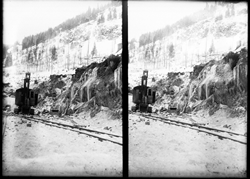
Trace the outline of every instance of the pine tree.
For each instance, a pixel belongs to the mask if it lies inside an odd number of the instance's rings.
[[[38,52],[37,66],[37,70],[39,71],[41,67],[40,66],[42,58],[42,50]]]
[[[35,47],[33,49],[34,60],[34,64],[36,68],[36,72],[38,68],[38,64],[37,53],[38,47],[36,44]]]
[[[97,53],[96,44],[94,42],[94,46],[91,52],[92,57],[93,59],[93,55],[94,57]]]
[[[206,4],[205,10],[209,10],[209,5],[207,1]]]
[[[27,67],[29,71],[30,69],[30,68],[33,62],[33,58],[32,49],[28,50],[27,54],[28,53],[26,61]]]
[[[132,50],[135,49],[135,45],[136,39],[134,37],[130,42],[130,47],[129,45],[130,48],[128,49]]]
[[[98,20],[98,22],[97,20],[98,24],[103,23],[105,20],[104,15],[102,13]]]
[[[231,16],[234,16],[235,15],[235,11],[234,4],[232,4],[231,11]]]
[[[111,20],[112,20],[112,14],[110,10],[109,11],[107,19],[108,21]]]
[[[225,13],[225,18],[230,17],[230,11],[228,6],[227,5],[227,9]]]
[[[55,46],[50,49],[51,53],[51,59],[54,61],[58,60],[57,59],[58,54],[57,56],[57,50]]]
[[[116,8],[114,8],[113,17],[113,19],[116,19],[117,17],[117,13]]]
[[[214,53],[215,49],[214,44],[213,40],[209,49],[209,53],[211,54]]]
[[[33,61],[32,52],[31,48],[30,50],[28,50],[27,63],[31,64]]]
[[[3,58],[6,58],[7,54],[7,51],[9,47],[7,45],[3,44]]]
[[[172,58],[175,56],[175,52],[173,43],[170,44],[168,50],[169,48],[169,57]]]
[[[7,67],[12,66],[12,62],[13,64],[12,59],[12,54],[11,53],[7,53],[5,60],[4,67]]]
[[[149,47],[147,47],[145,51],[144,57],[146,61],[147,60],[149,59]]]
[[[88,9],[86,13],[85,14],[86,18],[91,19],[92,14],[91,9],[89,6]]]

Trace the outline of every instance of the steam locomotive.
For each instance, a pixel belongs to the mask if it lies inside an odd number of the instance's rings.
[[[28,71],[25,75],[24,83],[24,87],[22,88],[17,89],[15,93],[15,104],[19,107],[14,109],[14,113],[19,114],[17,113],[29,114],[34,115],[34,109],[30,108],[33,106],[37,105],[38,101],[38,94],[33,90],[29,89],[30,83],[30,74]]]
[[[151,113],[152,111],[152,107],[149,106],[149,104],[153,104],[155,101],[156,91],[155,91],[151,88],[147,86],[148,72],[148,70],[144,70],[143,73],[143,75],[141,81],[141,85],[139,86],[134,87],[132,92],[133,96],[132,101],[133,99],[133,103],[135,103],[135,106],[132,106],[131,110],[134,112],[138,110],[141,112],[147,112]]]

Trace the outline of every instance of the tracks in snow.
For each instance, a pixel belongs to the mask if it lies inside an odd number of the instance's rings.
[[[96,138],[100,141],[106,141],[111,142],[115,144],[123,146],[122,145],[122,136],[116,134],[103,131],[96,130],[88,128],[84,128],[77,125],[73,125],[65,124],[53,121],[42,119],[44,118],[40,118],[32,116],[22,115],[16,115],[23,119],[39,123],[42,123],[46,125],[55,127],[76,132],[80,134],[84,134],[88,136]],[[116,138],[118,140],[116,140],[112,138]]]
[[[204,126],[193,123],[184,122],[166,118],[167,117],[156,116],[158,115],[144,114],[140,114],[138,115],[148,119],[150,119],[160,121],[167,124],[172,125],[176,125],[176,126],[188,128],[193,130],[197,130],[198,132],[202,132],[206,133],[210,135],[216,136],[220,139],[226,139],[243,144],[247,144],[247,139],[245,135],[238,133],[221,129]],[[225,134],[220,134],[223,133]]]

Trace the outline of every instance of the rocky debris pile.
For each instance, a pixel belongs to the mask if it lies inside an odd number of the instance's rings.
[[[90,114],[91,117],[95,116],[97,113],[101,111],[101,107],[106,107],[115,112],[119,110],[121,114],[122,95],[121,92],[122,85],[121,70],[121,56],[110,55],[107,59],[100,63],[93,63],[88,66],[84,66],[75,70],[75,74],[71,75],[51,75],[49,81],[46,81],[40,84],[36,89],[39,94],[39,101],[38,108],[46,111],[47,112],[55,109],[59,111],[59,116],[75,114],[78,114],[82,112],[91,111]]]
[[[179,99],[178,99],[181,95],[182,94],[186,92],[185,88],[188,84],[189,79],[190,77],[190,73],[185,72],[170,72],[172,73],[168,73],[167,77],[161,79],[155,83],[152,87],[156,92],[156,102],[154,106],[154,107],[162,112],[165,111],[169,111],[170,108],[175,106],[176,108],[176,104],[175,101],[179,101]]]
[[[11,54],[7,54],[6,57],[3,62],[3,67],[8,67],[12,66],[13,63],[12,59],[12,55]]]
[[[189,88],[189,97],[188,106],[193,110],[199,110],[200,108],[207,107],[209,108],[209,113],[212,114],[217,110],[220,104],[225,105],[229,107],[237,107],[241,106],[247,108],[246,104],[247,86],[247,52],[246,48],[242,48],[239,52],[230,52],[224,57],[219,61],[211,61],[207,63],[199,74],[197,78],[190,83]]]
[[[169,106],[173,106],[176,107],[178,112],[186,112],[197,111],[202,109],[206,109],[209,111],[209,115],[213,115],[220,107],[220,105],[227,105],[231,110],[232,114],[241,113],[245,113],[247,109],[247,57],[247,48],[242,48],[242,49],[234,52],[230,52],[218,61],[212,60],[205,64],[195,66],[193,72],[190,73],[189,79],[181,75],[181,73],[173,73],[169,74],[168,78],[160,80],[154,88],[158,91],[158,98],[155,107],[159,108],[159,104],[164,104],[160,110],[168,110]]]
[[[12,85],[9,83],[3,83],[3,95],[5,96],[14,97],[15,93],[15,92]]]
[[[2,90],[3,88],[2,99],[3,109],[11,108],[10,109],[12,112],[16,106],[15,103],[15,93],[17,89],[22,87],[23,85],[23,76],[17,75],[15,73],[15,69],[11,67],[9,67],[3,69],[3,75]]]

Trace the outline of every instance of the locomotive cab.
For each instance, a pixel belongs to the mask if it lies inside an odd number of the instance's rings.
[[[15,104],[19,107],[14,109],[14,113],[20,113],[20,112],[24,114],[34,114],[34,109],[31,109],[31,107],[37,105],[38,101],[38,94],[33,91],[34,90],[29,89],[30,81],[30,73],[26,73],[24,81],[24,87],[22,88],[17,89],[15,95]]]
[[[137,110],[141,111],[142,112],[152,112],[152,107],[149,106],[149,105],[154,103],[155,101],[155,95],[156,93],[151,88],[147,86],[148,72],[148,70],[144,70],[143,73],[143,75],[141,79],[141,85],[133,88],[133,103],[135,103],[135,106],[132,106],[131,110],[135,112]]]

